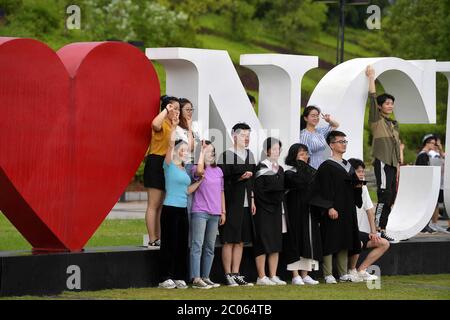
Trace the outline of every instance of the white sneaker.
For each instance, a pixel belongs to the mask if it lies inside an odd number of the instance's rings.
[[[299,276],[295,276],[297,277],[293,277],[292,280],[292,285],[305,285],[305,283],[304,283],[302,278]]]
[[[176,288],[177,286],[173,280],[169,279],[168,279],[163,282],[159,283],[159,288],[172,289]]]
[[[202,278],[203,281],[208,285],[209,285],[214,288],[220,287],[220,284],[218,283],[214,283],[214,282],[209,279],[211,278]]]
[[[188,287],[185,281],[183,280],[174,280],[174,284],[175,284],[177,289],[187,289]]]
[[[445,233],[447,234],[449,233],[446,229],[435,223],[431,223],[430,221],[429,226],[432,230],[433,230],[437,232]]]
[[[266,276],[262,277],[264,278],[259,278],[259,276],[256,282],[256,285],[267,286],[277,285],[276,284],[276,283],[272,281]]]
[[[373,275],[369,273],[365,270],[363,271],[359,271],[358,274],[359,278],[363,280],[361,281],[370,281],[377,280],[379,276]]]
[[[317,281],[312,278],[308,275],[302,279],[304,283],[304,284],[311,285],[315,285],[319,284],[319,281]]]
[[[279,278],[278,276],[275,276],[270,278],[269,277],[270,281],[271,281],[277,285],[287,285],[287,283]]]
[[[340,276],[339,281],[342,282],[348,282],[352,280],[350,280],[350,276],[349,274],[345,274],[345,275]]]
[[[193,281],[192,288],[199,289],[208,289],[212,288],[212,286],[208,284],[204,281],[204,280],[200,279],[196,281]]]
[[[356,282],[354,283],[365,281],[359,275],[359,274],[356,269],[353,269],[348,271],[349,279],[352,282]]]
[[[323,279],[325,279],[325,283],[328,284],[337,284],[337,282],[335,278],[333,277],[335,276],[330,275],[328,276],[327,276]]]

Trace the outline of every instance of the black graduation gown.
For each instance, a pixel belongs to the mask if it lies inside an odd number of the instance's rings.
[[[287,191],[286,197],[287,213],[289,222],[288,227],[286,246],[284,250],[288,264],[298,261],[301,257],[322,261],[322,249],[320,229],[319,222],[320,224],[321,212],[316,207],[308,205],[311,197],[311,190],[314,179],[316,173],[315,169],[302,161],[298,161],[298,165],[291,169],[285,171],[285,187]]]
[[[256,164],[253,155],[248,149],[245,161],[236,154],[230,150],[227,150],[220,155],[219,163],[224,175],[224,186],[226,213],[226,221],[224,225],[219,227],[220,239],[222,243],[229,243],[252,242],[254,235],[254,229],[251,211],[251,196],[253,189]],[[240,181],[238,180],[247,170],[253,173],[252,178]],[[244,204],[245,190],[247,190],[247,199],[249,207],[244,209]]]
[[[316,195],[320,197],[326,208],[322,213],[320,226],[322,239],[323,256],[336,253],[342,250],[350,250],[355,253],[359,253],[361,249],[357,219],[356,207],[362,207],[362,188],[355,187],[359,181],[352,167],[348,173],[340,164],[332,160],[327,160],[322,163],[317,172],[314,184],[313,191]],[[338,218],[334,221],[328,216],[328,208],[334,208],[338,213]]]
[[[256,213],[254,217],[255,229],[255,240],[253,245],[255,256],[263,254],[268,254],[282,251],[282,206],[285,191],[284,186],[284,171],[281,166],[277,167],[279,172],[275,173],[262,162],[256,167],[256,173],[254,190],[255,196]]]

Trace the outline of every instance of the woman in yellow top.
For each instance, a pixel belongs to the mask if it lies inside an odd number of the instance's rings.
[[[178,119],[180,114],[180,105],[177,98],[168,96],[161,96],[161,112],[156,116],[152,122],[152,137],[149,149],[145,160],[144,175],[144,187],[147,188],[148,198],[148,204],[146,214],[146,223],[149,235],[149,247],[160,246],[160,219],[163,201],[165,196],[165,180],[163,166],[164,159],[169,146],[171,131],[171,125],[172,119]]]

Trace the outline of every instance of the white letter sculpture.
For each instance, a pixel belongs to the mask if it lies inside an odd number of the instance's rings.
[[[250,148],[257,158],[266,135],[263,129],[277,130],[276,134],[269,133],[282,139],[287,150],[289,145],[298,141],[300,118],[300,82],[305,73],[318,65],[318,57],[271,54],[253,54],[241,56],[241,64],[253,70],[258,76],[260,85],[259,96],[259,121],[254,112],[227,51],[180,48],[150,48],[145,51],[150,60],[158,60],[166,67],[166,92],[181,97],[187,97],[198,107],[195,116],[204,130],[218,129],[213,133],[221,138],[215,141],[217,151],[225,150],[223,132],[226,132],[226,144],[231,145],[230,129],[236,122],[246,121],[253,128]],[[347,133],[351,140],[345,157],[363,158],[363,132],[365,107],[367,99],[368,83],[364,70],[369,63],[373,65],[384,88],[396,97],[395,106],[395,114],[400,123],[436,123],[435,82],[436,60],[408,61],[396,58],[360,58],[348,61],[332,69],[319,83],[312,94],[309,104],[318,105],[324,112],[332,114],[341,124],[339,129]],[[429,220],[436,204],[439,189],[440,171],[434,167],[412,167],[401,168],[400,184],[396,202],[391,213],[387,228],[388,233],[393,237],[400,240],[409,238],[418,233]]]

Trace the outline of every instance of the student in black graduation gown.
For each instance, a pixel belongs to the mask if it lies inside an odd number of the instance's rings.
[[[225,274],[226,285],[231,286],[250,286],[254,284],[246,282],[239,272],[243,249],[244,242],[251,242],[253,239],[254,229],[252,216],[256,211],[253,192],[254,176],[256,165],[253,155],[248,148],[251,129],[246,123],[238,123],[232,127],[232,135],[234,143],[233,147],[222,153],[219,159],[219,163],[224,175],[224,192],[225,194],[226,220],[225,224],[219,227],[220,239],[223,245],[222,250],[222,261]]]
[[[362,185],[350,163],[343,159],[343,155],[346,151],[347,143],[346,136],[343,132],[337,131],[331,131],[327,137],[326,140],[332,151],[332,157],[322,163],[317,172],[313,190],[317,195],[321,197],[327,208],[322,215],[320,227],[321,228],[323,252],[323,272],[326,284],[332,284],[337,283],[333,275],[332,264],[333,254],[337,254],[337,265],[339,277],[347,274],[348,250],[358,254],[361,250],[357,220],[356,205],[359,209],[362,205]]]
[[[264,142],[263,147],[262,160],[256,168],[255,185],[254,189],[255,195],[256,214],[254,215],[255,229],[255,238],[253,245],[258,276],[256,285],[286,285],[286,282],[280,279],[277,275],[277,270],[279,254],[282,249],[282,208],[285,190],[284,187],[284,170],[278,163],[282,144],[278,139],[269,137]],[[269,277],[267,277],[265,270],[266,258],[267,256],[269,271]]]
[[[309,165],[309,151],[307,146],[299,143],[295,143],[290,148],[287,156],[285,162],[288,167],[285,171],[285,187],[287,191],[286,196],[287,213],[289,222],[284,251],[287,262],[287,270],[292,271],[293,275],[292,280],[292,285],[317,285],[319,282],[311,278],[307,272],[319,269],[319,262],[322,261],[322,251],[320,230],[319,226],[320,220],[320,211],[315,207],[309,205],[312,183],[316,174],[316,170]]]

